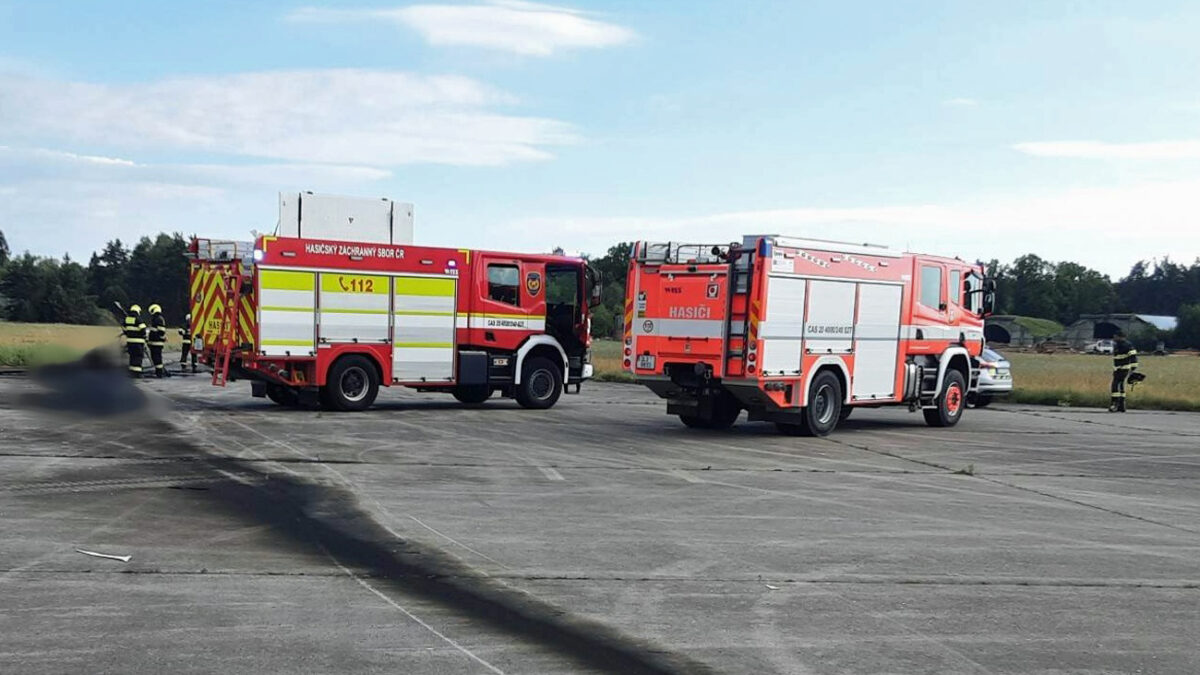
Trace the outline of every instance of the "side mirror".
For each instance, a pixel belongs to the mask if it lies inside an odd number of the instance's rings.
[[[602,276],[600,272],[589,266],[584,268],[590,287],[588,302],[589,308],[594,308],[600,305],[603,299]]]
[[[993,314],[995,310],[996,298],[994,291],[988,291],[984,293],[982,306],[979,314],[982,319]]]

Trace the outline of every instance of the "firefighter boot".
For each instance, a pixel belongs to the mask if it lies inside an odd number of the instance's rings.
[[[1126,405],[1126,398],[1119,398],[1117,405],[1117,412],[1123,413],[1127,412]]]
[[[1107,410],[1111,413],[1115,413],[1120,411],[1121,407],[1120,401],[1122,400],[1115,396],[1112,397],[1110,406]]]

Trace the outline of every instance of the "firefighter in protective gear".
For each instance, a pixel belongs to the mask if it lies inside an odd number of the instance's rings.
[[[191,358],[191,372],[197,373],[197,358],[195,353],[192,349],[192,345],[191,324],[192,316],[189,312],[185,318],[184,326],[178,330],[182,343],[182,351],[180,361],[180,372],[186,371],[189,354]]]
[[[131,306],[125,314],[123,322],[123,335],[129,359],[128,371],[132,378],[142,378],[142,364],[146,343],[146,325],[141,317],[141,307],[135,304]]]
[[[1117,332],[1114,338],[1114,346],[1113,350],[1114,368],[1111,389],[1111,398],[1110,412],[1126,412],[1126,383],[1130,376],[1138,368],[1138,353],[1122,332]]]
[[[152,304],[149,308],[151,320],[148,338],[148,344],[152,361],[154,365],[156,377],[161,378],[165,377],[165,368],[163,362],[163,351],[166,341],[166,323],[161,311],[161,307],[157,304]]]

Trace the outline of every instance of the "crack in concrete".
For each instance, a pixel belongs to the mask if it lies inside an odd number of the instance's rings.
[[[821,578],[755,576],[749,577],[650,575],[538,574],[502,573],[488,575],[487,578],[514,581],[568,581],[709,584],[752,584],[903,586],[965,586],[1075,588],[1108,588],[1200,590],[1200,580],[1160,580],[1071,578],[1061,579],[1022,577],[1015,578],[967,577],[920,577],[871,575]],[[259,571],[130,569],[102,570],[69,568],[0,568],[0,574],[56,575],[60,574],[248,577],[346,578],[342,571]],[[408,578],[428,579],[428,575],[381,575],[370,571],[350,568],[359,578],[402,580]],[[484,578],[477,575],[448,574],[437,577],[444,580],[478,580]]]

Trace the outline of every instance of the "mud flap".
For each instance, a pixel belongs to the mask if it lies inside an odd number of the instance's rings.
[[[459,354],[459,365],[457,384],[461,386],[483,385],[488,383],[489,357],[486,352],[478,351],[464,351]]]

